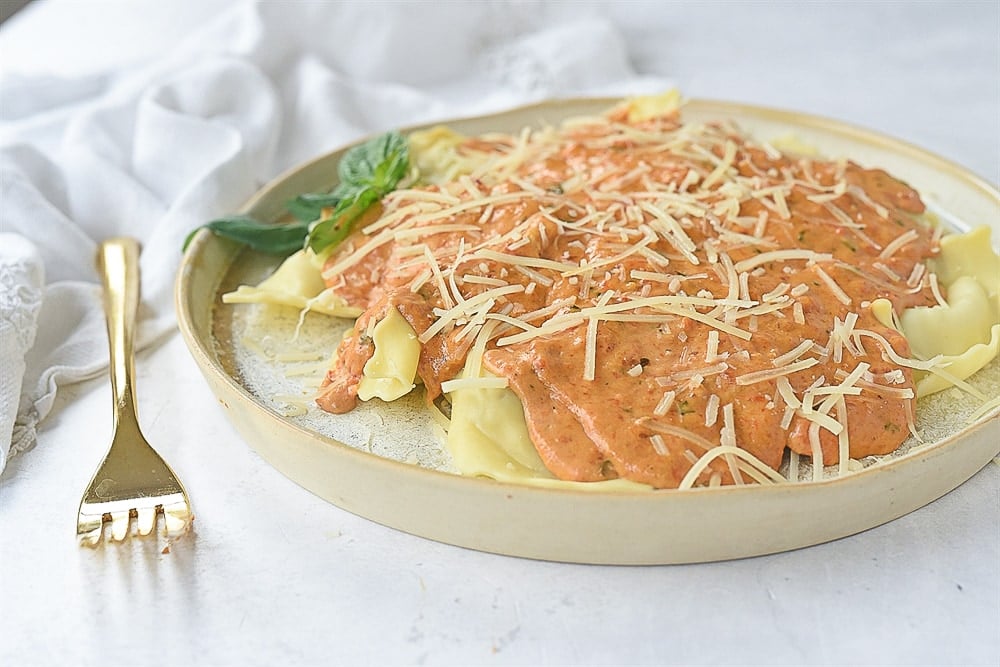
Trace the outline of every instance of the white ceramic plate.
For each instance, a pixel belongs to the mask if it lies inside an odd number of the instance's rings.
[[[944,397],[923,424],[936,424],[929,441],[841,478],[777,486],[603,493],[502,483],[453,474],[433,432],[433,421],[421,412],[419,399],[388,412],[373,406],[336,418],[325,413],[292,416],[277,394],[303,390],[299,385],[285,386],[287,372],[242,339],[243,328],[254,325],[254,312],[220,304],[220,294],[241,282],[259,280],[275,263],[203,231],[186,252],[177,282],[177,309],[181,330],[194,357],[236,429],[259,454],[289,478],[328,501],[371,520],[427,538],[471,548],[526,557],[573,562],[631,564],[699,562],[753,556],[807,546],[857,533],[909,513],[956,488],[1000,453],[1000,411],[994,410],[970,425],[965,418],[972,410],[958,396]],[[757,138],[770,139],[791,133],[830,157],[845,156],[867,166],[881,166],[919,190],[930,209],[959,229],[986,222],[1000,238],[1000,192],[958,166],[903,142],[834,121],[801,114],[722,102],[693,100],[684,109],[687,120],[733,119]],[[340,150],[288,172],[263,189],[243,210],[261,219],[278,219],[291,196],[333,187]],[[490,116],[449,122],[459,132],[509,131],[607,109],[616,99],[553,101]],[[329,354],[336,334],[312,317],[293,347]],[[993,396],[1000,386],[1000,367],[995,363],[976,378]],[[295,330],[294,314],[279,327]],[[282,333],[270,342],[291,340]]]

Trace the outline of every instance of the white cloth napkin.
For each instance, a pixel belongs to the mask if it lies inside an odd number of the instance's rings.
[[[100,374],[107,364],[107,343],[93,254],[100,239],[115,235],[132,235],[141,240],[142,302],[137,343],[141,349],[173,330],[172,287],[185,235],[199,224],[237,209],[255,190],[287,168],[364,135],[418,122],[484,112],[547,97],[652,92],[668,88],[667,81],[640,77],[631,69],[623,42],[613,26],[597,17],[583,18],[575,6],[525,2],[409,3],[243,2],[225,5],[169,50],[124,67],[110,67],[82,77],[25,76],[6,68],[0,71],[0,369],[0,471],[9,457],[30,447],[61,386]]]

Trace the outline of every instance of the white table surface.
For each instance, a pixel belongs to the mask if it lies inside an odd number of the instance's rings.
[[[33,450],[13,459],[0,478],[0,665],[433,664],[805,664],[1000,664],[1000,466],[993,462],[957,490],[908,516],[858,535],[795,552],[730,562],[664,567],[608,567],[539,562],[470,551],[407,535],[350,515],[297,487],[257,457],[228,424],[178,334],[138,359],[137,398],[144,428],[184,480],[197,510],[196,532],[161,554],[162,545],[150,540],[94,550],[77,547],[73,529],[79,497],[110,436],[110,392],[104,378],[64,389]],[[890,133],[963,164],[995,184],[1000,178],[1000,8],[997,2],[845,5],[623,4],[580,7],[609,13],[621,23],[638,70],[670,76],[689,95],[730,99],[819,113]],[[30,42],[45,44],[46,27],[63,19],[41,10],[3,28],[4,57],[30,59]],[[93,25],[75,38],[83,44],[101,29]]]

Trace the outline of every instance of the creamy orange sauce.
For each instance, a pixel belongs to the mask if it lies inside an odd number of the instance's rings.
[[[418,372],[430,401],[441,395],[441,383],[459,374],[477,337],[486,338],[483,367],[505,379],[522,402],[530,435],[545,466],[561,480],[594,481],[620,477],[662,488],[676,488],[695,462],[718,443],[736,445],[776,469],[787,449],[831,463],[896,450],[911,430],[914,385],[910,370],[892,363],[882,345],[905,357],[910,351],[902,335],[878,322],[868,306],[877,298],[890,299],[896,310],[935,303],[924,262],[938,251],[934,233],[917,219],[924,207],[915,191],[885,173],[853,164],[792,157],[747,139],[729,124],[686,128],[676,113],[629,126],[623,113],[602,122],[575,125],[528,143],[527,158],[503,178],[487,172],[452,184],[392,192],[328,261],[323,276],[339,295],[366,311],[340,347],[317,403],[338,414],[353,409],[364,364],[373,352],[369,329],[393,306],[408,320],[423,342]],[[750,482],[732,456],[715,458],[696,480],[698,484]],[[468,140],[462,150],[502,157],[518,150],[516,137],[493,137]]]

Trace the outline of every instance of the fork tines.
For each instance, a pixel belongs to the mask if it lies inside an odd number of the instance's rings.
[[[130,535],[148,536],[155,530],[159,516],[163,517],[163,535],[168,538],[178,536],[186,532],[193,518],[188,502],[182,493],[153,498],[133,499],[145,501],[142,505],[129,501],[89,502],[85,501],[81,504],[78,522],[77,536],[83,545],[96,546],[101,542],[105,525],[109,525],[108,534],[111,540],[120,542]]]

